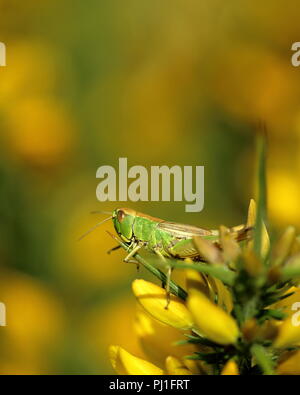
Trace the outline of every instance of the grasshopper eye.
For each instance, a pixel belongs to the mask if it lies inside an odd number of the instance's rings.
[[[121,223],[124,219],[126,215],[124,212],[125,211],[119,210],[117,216],[118,221]]]

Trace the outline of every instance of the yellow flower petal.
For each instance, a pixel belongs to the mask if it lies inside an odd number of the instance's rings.
[[[253,242],[252,245],[248,243],[248,248],[247,248],[243,251],[243,255],[244,267],[248,274],[253,277],[257,277],[258,276],[263,272],[264,268],[262,261],[257,257],[253,249]]]
[[[267,255],[269,251],[270,247],[270,241],[267,229],[265,224],[263,222],[262,229],[262,236],[261,253],[261,254],[264,259]]]
[[[297,351],[291,352],[290,352],[283,355],[283,360],[279,362],[279,364],[276,371],[276,374],[283,375],[300,375],[300,350]]]
[[[296,237],[295,237],[291,250],[290,254],[293,256],[294,255],[300,253],[300,239],[299,235]]]
[[[229,360],[225,365],[221,373],[221,375],[239,375],[239,372],[237,364],[233,360]]]
[[[183,358],[188,355],[192,355],[196,351],[208,352],[208,348],[200,345],[190,344],[175,345],[176,341],[183,339],[182,334],[179,330],[171,327],[153,318],[143,310],[141,309],[137,311],[136,318],[134,325],[135,332],[138,337],[143,350],[149,359],[158,366],[164,368],[166,359],[170,355],[178,359],[182,360],[183,364],[194,374],[207,373],[207,366],[201,361],[187,359]]]
[[[230,233],[230,230],[224,226],[220,226],[220,242],[223,252],[223,256],[225,260],[225,261],[230,263],[236,260],[241,253],[241,250],[239,245],[235,238],[236,237],[234,234]]]
[[[264,259],[266,257],[269,251],[270,245],[270,241],[267,229],[264,223],[262,225],[262,229],[261,248],[261,255]],[[248,244],[249,248],[253,248],[253,240],[250,240]]]
[[[209,286],[207,279],[203,274],[198,272],[198,271],[190,269],[189,269],[185,271],[186,279],[186,287],[188,292],[189,292],[194,289],[202,292],[208,297],[212,296],[212,291]]]
[[[261,246],[261,254],[263,258],[267,256],[270,246],[270,241],[267,229],[264,223],[262,225]],[[257,209],[256,208],[256,203],[253,198],[250,201],[248,212],[247,227],[253,227],[255,226]],[[253,246],[253,240],[249,241],[248,245],[251,249]]]
[[[150,360],[160,367],[164,366],[166,358],[171,355],[180,359],[187,355],[192,355],[197,349],[195,345],[191,344],[178,345],[174,344],[176,341],[183,340],[184,338],[179,330],[171,327],[153,318],[141,308],[137,312],[134,324],[134,328],[144,352]]]
[[[295,287],[293,286],[287,290],[285,294],[293,293],[292,295],[285,298],[270,306],[268,307],[271,309],[281,309],[286,315],[290,316],[294,315],[296,311],[294,310],[293,309],[293,305],[300,302],[300,288]]]
[[[183,364],[190,370],[192,374],[198,375],[205,374],[209,374],[211,373],[210,369],[210,365],[206,364],[204,361],[187,359],[183,359]]]
[[[294,317],[290,317],[285,319],[279,327],[278,335],[277,336],[274,343],[274,347],[277,348],[283,348],[295,345],[298,345],[300,342],[300,326],[295,325],[294,321],[292,318]]]
[[[232,295],[225,285],[223,284],[221,280],[218,279],[211,276],[208,276],[208,280],[214,290],[215,293],[218,297],[218,305],[224,309],[226,311],[230,313],[232,311],[233,307]]]
[[[250,202],[248,210],[248,216],[246,226],[250,228],[255,226],[256,216],[256,203],[254,199],[251,199]]]
[[[180,360],[172,356],[168,356],[166,360],[166,365],[167,373],[170,375],[192,375],[192,372],[185,366],[183,364]]]
[[[188,307],[194,318],[196,324],[202,334],[211,340],[217,343],[226,345],[227,344],[233,344],[236,342],[239,335],[239,329],[234,319],[221,308],[216,305],[200,292],[196,291],[192,291],[187,302]]]
[[[200,237],[201,236],[196,236],[198,237],[194,237],[194,241],[195,245],[201,256],[202,257],[208,262],[212,263],[219,264],[223,262],[223,258],[220,249],[213,243]]]
[[[152,316],[162,322],[175,328],[183,330],[190,330],[193,326],[193,320],[190,313],[181,299],[173,295],[170,296],[170,302],[166,310],[166,291],[162,288],[150,282],[140,279],[133,281],[132,286],[133,292],[139,302],[146,311]]]
[[[112,345],[109,349],[109,353],[111,364],[118,374],[129,375],[163,375],[163,370],[149,362],[140,358],[134,356],[122,348],[118,346]]]
[[[290,252],[295,239],[296,231],[294,227],[293,226],[289,226],[284,232],[283,234],[276,243],[273,249],[272,254],[272,264],[274,265],[278,265],[278,266],[282,264],[288,256]]]

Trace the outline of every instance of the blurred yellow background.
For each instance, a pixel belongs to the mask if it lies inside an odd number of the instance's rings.
[[[7,67],[0,67],[0,299],[7,306],[7,327],[0,327],[0,373],[96,373],[113,373],[106,354],[109,343],[119,344],[137,356],[141,352],[132,331],[135,303],[130,291],[131,280],[146,273],[137,273],[134,266],[122,263],[123,251],[108,256],[105,252],[115,244],[104,230],[114,231],[108,222],[79,243],[75,239],[100,219],[88,213],[93,210],[113,210],[118,203],[100,204],[96,199],[96,168],[106,164],[117,167],[118,157],[128,157],[129,165],[205,165],[205,209],[199,214],[184,213],[184,202],[126,204],[151,215],[204,227],[216,227],[221,223],[231,226],[244,221],[249,198],[253,195],[253,178],[255,151],[253,124],[262,118],[267,123],[269,150],[268,164],[269,220],[274,233],[290,223],[300,226],[300,182],[300,69],[291,66],[291,44],[300,40],[299,0],[237,1],[174,0],[170,1],[122,0],[101,1],[97,0],[29,0],[25,2],[14,0],[0,0],[0,40],[7,46]]]

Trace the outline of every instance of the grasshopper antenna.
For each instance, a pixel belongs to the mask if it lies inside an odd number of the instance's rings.
[[[79,241],[81,240],[89,234],[94,230],[105,222],[107,222],[107,221],[112,219],[112,216],[109,217],[98,223],[87,231],[81,236],[80,237],[78,240]]]
[[[99,210],[95,211],[91,211],[90,214],[104,214],[111,215],[111,212]]]

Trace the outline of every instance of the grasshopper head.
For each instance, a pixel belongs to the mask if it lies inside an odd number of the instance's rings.
[[[122,208],[114,210],[112,218],[115,229],[119,236],[126,242],[130,242],[132,238],[133,234],[133,225],[135,218],[135,211],[130,209]]]

